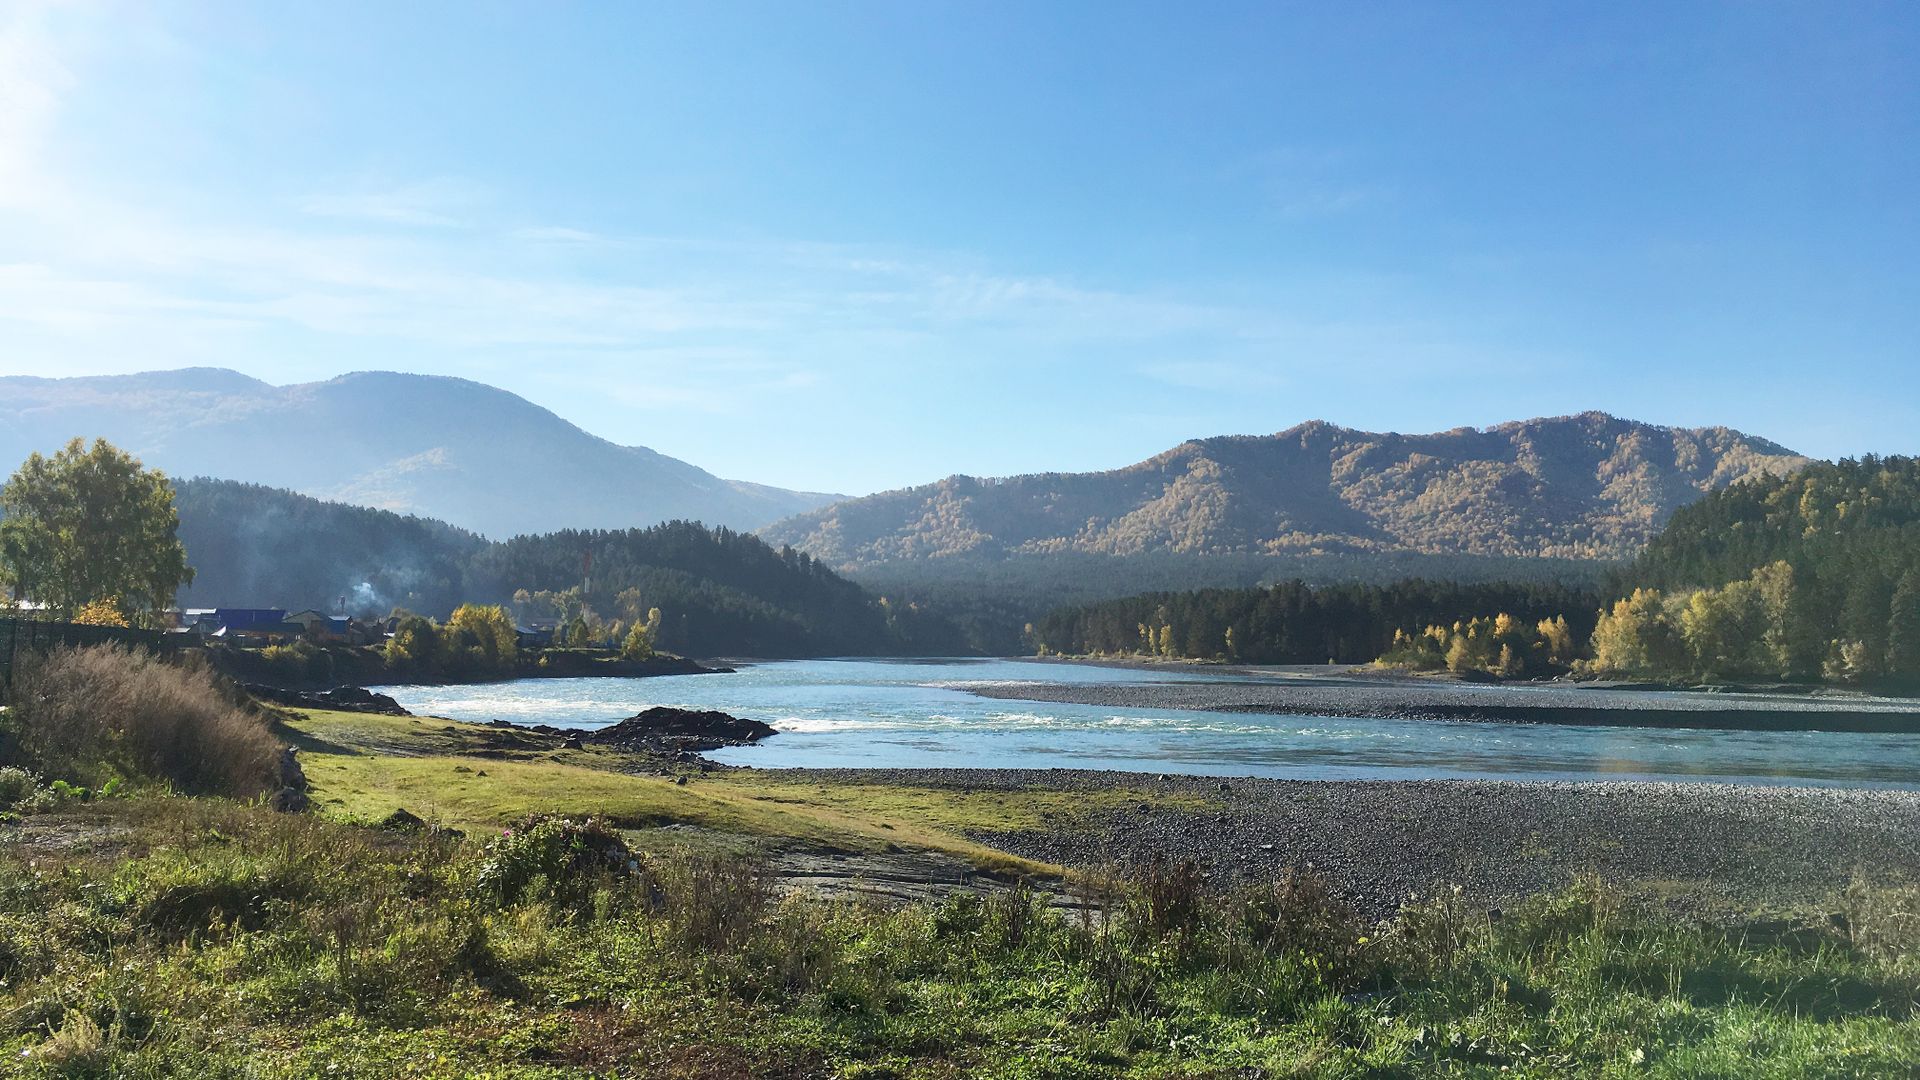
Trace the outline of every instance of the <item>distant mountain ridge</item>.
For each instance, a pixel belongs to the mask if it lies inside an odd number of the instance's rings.
[[[646,448],[621,446],[592,435],[551,412],[506,391],[460,378],[363,371],[322,382],[275,386],[226,369],[199,368],[118,376],[74,378],[0,377],[0,460],[6,472],[33,451],[52,452],[72,437],[103,437],[175,477],[207,475],[289,489],[311,496],[439,519],[498,538],[568,528],[622,528],[685,519],[747,531],[838,498],[730,480]]]
[[[988,480],[957,476],[931,484],[839,502],[771,525],[760,533],[771,543],[791,545],[842,569],[926,559],[987,560],[1065,552],[1107,555],[1304,554],[1318,552],[1396,552],[1594,559],[1625,559],[1641,548],[1676,508],[1743,478],[1798,469],[1811,460],[1771,442],[1722,427],[1688,429],[1651,425],[1593,412],[1421,435],[1363,432],[1314,420],[1271,436],[1231,436],[1192,440],[1136,465],[1104,472],[1040,474]]]

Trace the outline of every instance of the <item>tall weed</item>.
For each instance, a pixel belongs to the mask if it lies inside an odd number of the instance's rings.
[[[147,653],[117,645],[59,649],[22,665],[10,708],[17,764],[46,776],[98,787],[118,776],[163,783],[185,793],[251,798],[277,788],[281,749],[263,717],[231,701],[206,670],[177,665]]]

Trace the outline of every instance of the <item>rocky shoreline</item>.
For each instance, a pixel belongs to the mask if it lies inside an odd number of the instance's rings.
[[[700,753],[725,747],[752,745],[777,733],[773,727],[761,721],[737,717],[718,711],[656,706],[601,728],[563,728],[545,724],[523,725],[495,718],[483,726],[500,731],[503,737],[519,741],[520,748],[581,749],[590,744],[697,764],[702,771],[733,768],[698,757]]]
[[[399,684],[442,686],[492,683],[529,679],[570,679],[599,677],[644,678],[675,675],[732,673],[735,668],[663,653],[642,661],[595,655],[574,650],[550,650],[522,655],[510,673],[480,673],[458,674],[442,671],[397,671],[387,665],[384,652],[374,646],[324,646],[314,655],[323,656],[325,676],[302,670],[293,673],[268,661],[261,650],[206,646],[198,652],[214,670],[250,688],[299,693],[327,692],[338,687],[364,687]]]
[[[1389,915],[1407,895],[1456,884],[1474,901],[1490,907],[1563,886],[1588,872],[1698,915],[1744,917],[1758,910],[1803,911],[1831,904],[1856,876],[1878,882],[1920,882],[1920,792],[1685,783],[1447,781],[1306,781],[1216,778],[1094,771],[937,769],[933,770],[808,770],[824,782],[892,783],[983,792],[1028,790],[1101,791],[1119,788],[1149,793],[1140,803],[1028,832],[975,832],[973,838],[1018,855],[1082,870],[1137,863],[1156,854],[1201,862],[1219,885],[1274,879],[1289,867],[1310,866],[1350,903],[1372,916]]]

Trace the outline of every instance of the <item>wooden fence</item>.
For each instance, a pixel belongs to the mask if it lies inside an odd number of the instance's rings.
[[[0,702],[10,695],[16,668],[29,657],[63,645],[76,647],[116,643],[154,651],[166,649],[172,645],[165,632],[63,622],[0,617]]]

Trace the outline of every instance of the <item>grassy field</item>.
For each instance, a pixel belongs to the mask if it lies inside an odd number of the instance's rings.
[[[465,832],[495,831],[532,813],[595,815],[636,833],[628,839],[644,846],[646,828],[679,824],[777,845],[796,845],[824,851],[869,852],[908,848],[952,854],[986,871],[1048,876],[1058,871],[966,840],[967,828],[1015,831],[1038,826],[1042,820],[1072,820],[1118,805],[1170,800],[1166,794],[1120,788],[1094,795],[1046,791],[980,794],[902,785],[823,783],[763,771],[703,773],[690,767],[662,776],[655,760],[597,747],[582,749],[500,748],[517,737],[483,725],[370,714],[311,711],[293,714],[289,725],[305,748],[301,757],[321,813],[336,820],[374,822],[399,808]]]
[[[1182,867],[1161,867],[1104,890],[1101,918],[1066,918],[1018,890],[891,909],[772,897],[743,863],[694,855],[628,856],[615,833],[538,824],[481,843],[392,833],[210,800],[135,797],[53,808],[11,828],[0,861],[0,1072],[64,1077],[561,1076],[977,1077],[1742,1076],[1783,1078],[1909,1076],[1920,1063],[1920,957],[1905,917],[1916,897],[1860,893],[1847,929],[1760,937],[1639,916],[1595,882],[1491,918],[1445,894],[1411,905],[1387,925],[1362,925],[1304,879],[1232,896],[1207,895]]]
[[[756,854],[779,848],[865,852],[924,847],[1008,873],[1050,873],[967,840],[968,827],[1019,828],[1089,810],[1082,794],[981,795],[896,785],[825,784],[758,773],[656,775],[660,761],[596,750],[568,751],[480,725],[316,711],[291,719],[319,812],[292,816],[220,799],[17,792],[16,820],[0,829],[0,1075],[75,1077],[640,1077],[1050,1078],[1471,1077],[1898,1077],[1920,1068],[1920,894],[1859,889],[1835,900],[1845,917],[1804,927],[1698,925],[1642,911],[1596,880],[1495,914],[1441,891],[1380,924],[1357,919],[1307,876],[1228,894],[1208,890],[1194,867],[1158,864],[1119,880],[1076,880],[1086,913],[1066,915],[1019,887],[889,908],[774,894],[754,868]],[[367,827],[399,807],[454,829],[397,832]]]

